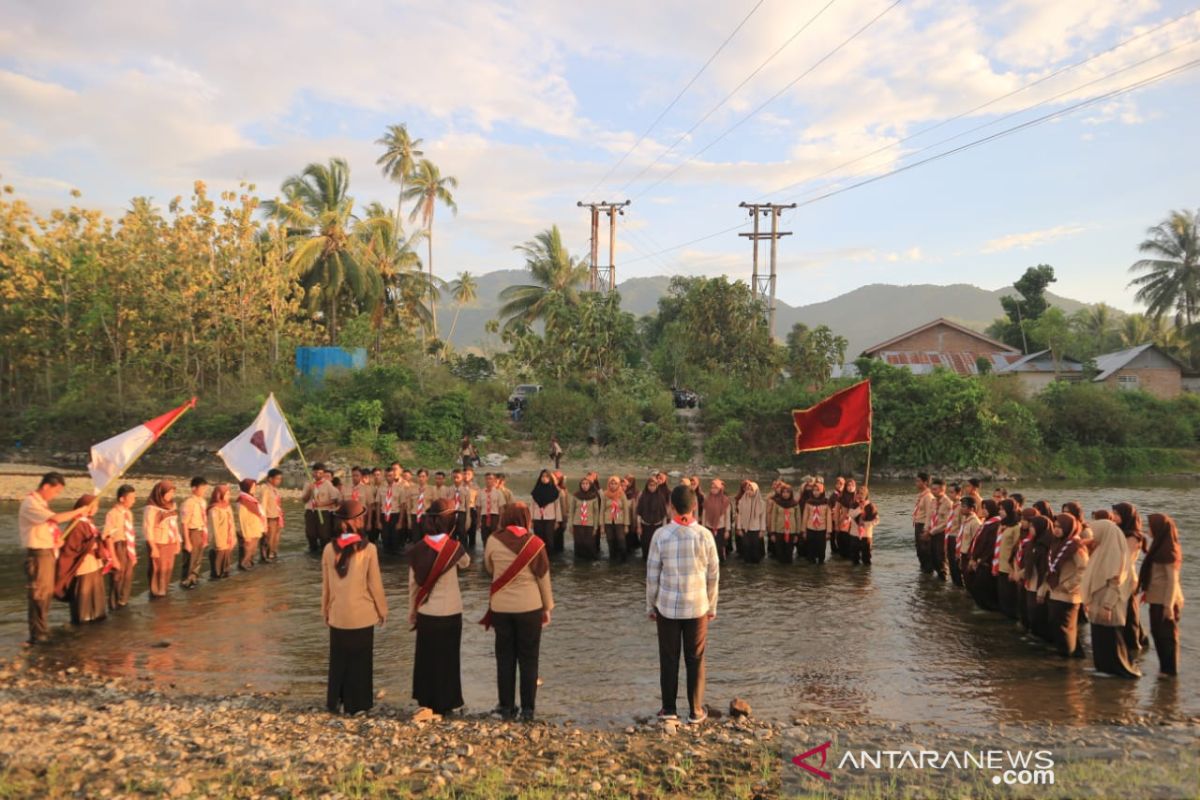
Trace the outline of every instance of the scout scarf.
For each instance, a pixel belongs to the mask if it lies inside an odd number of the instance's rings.
[[[1058,526],[1064,531],[1064,536],[1060,542],[1052,551],[1047,577],[1047,582],[1052,589],[1057,588],[1060,576],[1060,567],[1064,558],[1072,557],[1081,545],[1078,522],[1074,517],[1068,514],[1060,514],[1057,519]]]
[[[526,538],[524,543],[514,560],[509,566],[504,573],[492,582],[489,593],[489,609],[479,623],[487,630],[491,628],[493,618],[490,603],[491,597],[506,586],[540,553],[544,552],[545,544],[541,539],[535,536],[531,536]]]
[[[385,519],[390,519],[394,512],[394,483],[388,483],[385,490],[382,506],[382,512]]]
[[[352,555],[365,547],[366,541],[358,532],[352,529],[346,529],[332,540],[337,554],[335,569],[340,579],[348,574],[349,560]]]
[[[449,538],[447,534],[440,534],[436,536],[425,536],[413,550],[411,565],[415,577],[420,585],[414,598],[414,607],[419,608],[427,601],[437,583],[461,558],[464,552],[460,543]],[[428,558],[430,553],[437,553],[433,559]]]
[[[927,489],[918,495],[918,497],[912,513],[912,518],[915,525],[917,521],[923,504],[927,497],[931,497],[932,493]]]

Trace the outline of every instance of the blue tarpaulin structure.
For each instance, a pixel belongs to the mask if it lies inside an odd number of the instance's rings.
[[[323,380],[328,371],[337,369],[358,370],[365,368],[367,363],[367,352],[365,348],[313,347],[298,347],[295,354],[296,366],[301,378],[319,383]]]

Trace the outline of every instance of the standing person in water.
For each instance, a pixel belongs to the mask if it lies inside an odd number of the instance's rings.
[[[622,481],[622,486],[630,506],[630,523],[626,533],[626,541],[625,550],[627,554],[640,548],[640,540],[636,510],[639,498],[635,475],[630,473],[625,475]]]
[[[778,489],[767,501],[767,521],[771,552],[776,559],[782,563],[792,563],[794,543],[801,533],[797,518],[803,511],[789,484],[781,483]]]
[[[915,547],[920,569],[924,574],[933,570],[929,536],[926,534],[931,522],[934,500],[929,485],[929,475],[925,472],[919,472],[915,481],[917,492],[917,496],[912,515]]]
[[[462,706],[461,671],[462,603],[457,574],[470,565],[470,557],[459,543],[450,536],[454,523],[453,514],[444,500],[433,502],[423,521],[425,535],[410,548],[410,565],[408,578],[409,622],[416,630],[412,696],[419,706],[443,715]]]
[[[92,517],[97,505],[97,497],[88,494],[79,497],[73,509],[84,509],[89,512],[78,518],[62,542],[59,550],[56,567],[55,597],[69,602],[71,625],[79,625],[104,620],[107,614],[107,604],[102,569],[112,562],[113,557]]]
[[[686,671],[690,724],[700,724],[709,716],[703,702],[705,686],[705,655],[708,625],[716,616],[719,582],[719,560],[712,534],[694,520],[695,493],[687,486],[678,486],[671,492],[672,521],[661,528],[651,542],[646,567],[647,614],[656,624],[658,635],[662,705],[657,717],[663,720],[676,719],[679,660],[682,650]]]
[[[237,542],[237,531],[233,512],[229,497],[229,486],[219,485],[213,488],[209,501],[209,513],[213,536],[213,548],[210,552],[210,580],[229,578],[233,550]]]
[[[956,546],[961,581],[960,585],[971,591],[969,567],[975,538],[982,525],[982,521],[978,514],[979,503],[973,494],[968,493],[961,498]]]
[[[258,497],[266,522],[266,530],[260,542],[260,558],[265,563],[271,563],[277,560],[284,520],[282,502],[279,491],[283,478],[282,470],[274,468],[268,471],[265,481],[258,485]],[[377,533],[372,538],[372,542],[377,538]]]
[[[511,719],[517,715],[516,690],[518,666],[520,673],[520,715],[522,720],[531,722],[534,718],[542,628],[550,624],[554,604],[549,571],[550,565],[544,541],[530,533],[530,511],[524,503],[515,502],[508,505],[501,516],[500,525],[490,538],[484,550],[484,567],[493,580],[489,596],[489,608],[481,624],[495,629],[495,649],[499,703],[497,711],[502,718]]]
[[[1094,519],[1092,526],[1094,536],[1087,568],[1084,571],[1080,592],[1090,624],[1094,665],[1097,671],[1125,678],[1141,678],[1141,672],[1131,663],[1123,630],[1125,626],[1129,597],[1137,589],[1132,557],[1122,529],[1110,519]]]
[[[481,537],[485,546],[488,538],[498,525],[500,515],[506,503],[506,496],[500,486],[497,476],[493,473],[487,473],[484,477],[484,488],[478,493],[477,506],[479,510],[480,528]]]
[[[152,490],[144,509],[143,530],[149,546],[150,578],[150,598],[155,599],[166,598],[181,540],[178,514],[174,500],[175,490],[173,483],[164,480],[157,483]]]
[[[659,489],[658,479],[657,475],[651,475],[648,479],[644,490],[638,498],[636,513],[641,537],[640,542],[643,558],[648,558],[652,540],[657,530],[667,521],[667,506],[663,501],[663,496]]]
[[[324,620],[330,631],[329,663],[326,708],[335,715],[340,709],[351,715],[373,707],[373,657],[374,627],[385,625],[388,610],[376,548],[362,533],[368,508],[358,500],[346,500],[334,515],[339,531],[322,553],[322,609]]]
[[[1151,514],[1148,518],[1152,541],[1140,569],[1139,587],[1150,607],[1150,622],[1151,632],[1163,675],[1174,676],[1178,674],[1179,660],[1179,622],[1184,602],[1180,581],[1182,553],[1175,521],[1165,514]]]
[[[598,558],[599,554],[596,544],[596,531],[601,524],[600,498],[598,490],[586,476],[581,480],[578,490],[572,495],[570,516],[574,545],[575,557],[591,560]]]
[[[190,589],[197,585],[205,557],[208,539],[207,503],[204,497],[209,483],[205,478],[198,476],[192,478],[190,483],[191,493],[181,504],[180,509],[183,537],[182,544],[184,555],[182,567],[181,588]]]
[[[947,487],[947,495],[951,502],[951,510],[948,522],[945,529],[944,552],[945,560],[949,568],[949,572],[952,583],[957,586],[962,586],[960,555],[958,545],[958,535],[962,517],[961,501],[963,494],[960,484],[954,483]]]
[[[710,483],[709,491],[704,500],[702,515],[703,525],[712,532],[717,549],[719,559],[723,564],[728,554],[730,545],[729,538],[732,534],[733,527],[732,520],[733,513],[731,499],[726,495],[724,481],[715,477]]]
[[[826,557],[826,543],[832,532],[832,509],[829,499],[826,495],[823,478],[816,478],[808,500],[804,507],[802,517],[805,528],[805,557],[811,564],[824,564]]]
[[[312,481],[305,487],[301,498],[305,505],[305,531],[310,553],[319,554],[332,537],[334,519],[332,513],[340,504],[340,495],[323,463],[317,462],[312,465]]]
[[[1088,564],[1088,553],[1079,536],[1079,524],[1072,515],[1060,514],[1052,523],[1041,515],[1030,521],[1036,539],[1043,536],[1049,528],[1054,541],[1050,549],[1046,580],[1042,593],[1042,600],[1048,595],[1046,603],[1048,623],[1059,654],[1065,657],[1084,657],[1082,645],[1079,641],[1077,629],[1079,609],[1083,598],[1081,588],[1084,574]]]
[[[1112,510],[1115,515],[1114,521],[1125,535],[1130,554],[1130,564],[1134,574],[1135,583],[1134,590],[1129,597],[1123,632],[1127,649],[1131,655],[1135,657],[1144,650],[1149,648],[1149,638],[1142,627],[1140,615],[1140,595],[1136,584],[1139,574],[1138,559],[1147,549],[1146,538],[1142,528],[1141,517],[1136,507],[1131,503],[1123,502],[1112,505]]]
[[[545,543],[549,549],[553,547],[555,529],[561,519],[558,488],[553,475],[548,469],[542,469],[531,491],[532,507],[532,524],[535,535]]]
[[[109,572],[109,609],[114,610],[125,607],[129,602],[137,557],[134,515],[132,509],[136,501],[136,490],[131,484],[122,484],[117,491],[117,500],[106,514],[103,535],[109,542],[115,558],[115,568]]]
[[[736,521],[738,550],[743,559],[748,563],[760,564],[765,554],[763,535],[767,529],[766,515],[767,505],[757,483],[753,481],[744,481],[742,491],[736,502]]]
[[[622,479],[614,474],[608,480],[604,494],[601,500],[601,512],[605,536],[610,560],[623,562],[627,561],[626,532],[632,521],[632,506],[626,495]]]
[[[255,557],[260,548],[260,541],[266,530],[266,520],[260,504],[254,494],[256,483],[253,479],[247,478],[239,482],[238,506],[238,517],[241,539],[241,556],[238,566],[243,571],[253,569]],[[365,505],[356,499],[354,502],[361,504],[365,513]],[[358,529],[362,528],[363,521],[359,521]]]
[[[984,610],[994,611],[999,609],[997,586],[999,574],[999,544],[1001,536],[1001,519],[999,505],[990,498],[983,501],[985,519],[975,535],[971,539],[970,557],[967,572],[966,583],[977,605]]]
[[[842,554],[850,558],[855,565],[871,565],[872,555],[873,532],[879,518],[878,510],[870,498],[869,488],[864,485],[856,488],[854,500],[847,514],[851,525],[847,546],[851,552]]]
[[[996,578],[996,590],[998,609],[1006,616],[1014,620],[1019,619],[1017,585],[1012,579],[1012,557],[1020,536],[1021,519],[1019,506],[1011,496],[1002,501],[1000,508],[1002,516],[995,553],[994,567]]]
[[[947,556],[945,547],[946,531],[955,510],[953,502],[947,494],[945,482],[942,478],[934,478],[930,485],[930,492],[932,497],[929,524],[925,532],[928,542],[930,565],[930,570],[935,573],[940,580],[946,580],[948,572]]]

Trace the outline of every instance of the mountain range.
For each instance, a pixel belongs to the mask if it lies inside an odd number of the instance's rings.
[[[1011,287],[988,291],[968,284],[938,285],[907,285],[871,284],[819,303],[795,306],[776,300],[776,337],[782,341],[794,323],[801,322],[811,328],[824,324],[848,340],[847,359],[852,359],[867,348],[939,317],[947,318],[981,332],[1003,313],[999,298],[1016,293]],[[477,276],[478,298],[475,303],[462,307],[451,341],[456,349],[493,351],[501,346],[497,337],[487,334],[484,327],[487,321],[496,317],[501,305],[498,294],[509,286],[528,282],[528,273],[522,270],[501,270]],[[658,299],[666,294],[670,281],[669,275],[627,279],[618,285],[623,309],[639,316],[656,311]],[[454,304],[446,297],[438,309],[438,324],[443,336],[450,330],[456,311]],[[1088,304],[1047,293],[1047,300],[1070,315]]]

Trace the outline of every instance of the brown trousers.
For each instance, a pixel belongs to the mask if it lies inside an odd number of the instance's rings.
[[[119,541],[114,544],[113,549],[117,560],[118,568],[109,574],[109,608],[114,610],[128,604],[131,592],[133,579],[133,566],[127,545],[123,541]]]
[[[151,574],[150,589],[152,597],[166,597],[171,580],[179,547],[179,543],[157,544],[158,556],[150,561]]]
[[[239,569],[248,570],[254,565],[255,559],[255,554],[259,546],[259,538],[247,539],[241,538],[240,543],[240,554]]]
[[[29,642],[43,641],[49,637],[48,615],[53,596],[56,564],[53,549],[26,549],[25,570],[27,579]]]
[[[200,529],[190,529],[185,533],[190,549],[183,552],[181,579],[182,584],[194,585],[199,579],[200,573],[203,567],[205,546],[207,537],[204,531]]]
[[[268,518],[265,536],[260,539],[260,552],[261,560],[266,561],[273,560],[277,557],[282,531],[281,518]]]

